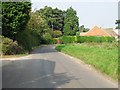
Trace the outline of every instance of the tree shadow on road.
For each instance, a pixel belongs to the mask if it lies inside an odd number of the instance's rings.
[[[53,45],[46,45],[48,46],[43,46],[39,48],[34,49],[30,54],[41,54],[44,53],[42,54],[47,53],[52,53],[57,52],[59,51],[55,50],[55,46]]]
[[[72,80],[77,79],[75,78],[67,75],[66,72],[60,73],[54,73],[55,66],[55,62],[53,61],[47,60],[43,60],[39,59],[41,60],[35,59],[36,60],[29,59],[28,60],[24,60],[12,61],[7,65],[3,66],[2,69],[2,87],[5,88],[56,88],[60,86],[70,82]]]

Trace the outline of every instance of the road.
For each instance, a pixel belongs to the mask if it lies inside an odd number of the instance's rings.
[[[79,63],[78,64],[79,60],[75,60],[75,59],[68,56],[60,53],[56,51],[52,45],[48,45],[50,46],[44,46],[40,48],[34,50],[29,57],[20,59],[20,60],[11,61],[7,61],[10,62],[2,66],[2,79],[3,77],[2,84],[3,88],[117,88],[117,84],[114,83],[106,78],[102,75],[87,67],[85,64]],[[4,64],[4,61],[3,62]]]

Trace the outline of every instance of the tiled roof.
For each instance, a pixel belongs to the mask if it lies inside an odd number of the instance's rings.
[[[117,34],[112,30],[114,29],[103,29],[96,26],[95,25],[92,29],[85,33],[82,33],[79,35],[84,36],[117,36]]]
[[[117,33],[114,31],[112,30],[114,29],[103,29],[112,36],[117,36]]]

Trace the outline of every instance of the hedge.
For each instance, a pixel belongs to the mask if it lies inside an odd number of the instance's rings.
[[[111,42],[115,41],[115,38],[113,37],[103,37],[89,36],[77,36],[77,41],[78,43],[91,42]]]
[[[73,43],[77,42],[78,43],[91,42],[111,42],[115,41],[115,38],[113,37],[102,37],[98,36],[100,37],[94,36],[63,36],[59,39],[62,41],[60,42],[65,44],[69,43]]]
[[[69,43],[74,43],[76,40],[75,36],[63,36],[60,38],[61,42],[62,43],[66,44]]]

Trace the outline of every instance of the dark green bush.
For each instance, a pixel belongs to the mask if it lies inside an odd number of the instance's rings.
[[[26,49],[29,53],[32,49],[32,48],[36,43],[36,39],[32,36],[28,30],[26,30],[19,32],[19,34],[17,36],[17,40],[20,46],[21,45],[24,49],[25,51]]]
[[[24,49],[25,50],[29,52],[33,49],[32,48],[36,47],[36,46],[40,45],[40,40],[38,36],[34,33],[31,33],[30,30],[26,30],[19,32],[19,33],[16,38],[17,38],[18,44],[22,46]]]
[[[114,37],[106,37],[106,38],[108,42],[112,42],[116,40],[115,39]]]
[[[63,48],[67,45],[63,44],[60,44],[62,45],[57,45],[55,48],[56,50],[61,51],[62,49]]]
[[[91,42],[111,42],[115,41],[115,38],[113,37],[103,37],[89,36],[77,36],[77,41],[78,43]]]
[[[69,43],[74,43],[76,41],[75,36],[63,36],[60,38],[61,42],[62,43],[66,44]]]
[[[1,41],[0,43],[2,43],[2,48],[0,49],[2,49],[2,53],[1,54],[5,55],[9,55],[22,54],[25,52],[22,47],[18,45],[17,41],[13,41],[12,39],[6,38],[2,36],[0,38],[1,40],[2,38],[2,42]]]

